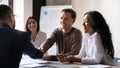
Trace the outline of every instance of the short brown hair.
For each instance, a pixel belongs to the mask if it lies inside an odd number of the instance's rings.
[[[76,13],[73,9],[69,8],[66,8],[61,11],[63,12],[67,12],[71,13],[72,18],[75,19],[76,17]]]

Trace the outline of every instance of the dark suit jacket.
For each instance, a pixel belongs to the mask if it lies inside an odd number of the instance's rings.
[[[42,58],[43,54],[42,52],[37,49],[32,45],[26,32],[19,31],[14,29],[11,29],[11,28],[7,26],[6,28],[6,26],[1,28],[0,26],[0,68],[19,68],[19,65],[22,55],[23,52],[27,53],[31,58]]]

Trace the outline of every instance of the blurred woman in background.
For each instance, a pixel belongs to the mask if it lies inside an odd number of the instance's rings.
[[[39,48],[44,41],[46,40],[47,36],[45,32],[41,32],[39,29],[39,27],[40,29],[39,24],[34,16],[30,16],[27,20],[26,24],[25,29],[28,33],[31,39],[31,41],[37,49],[38,48]]]

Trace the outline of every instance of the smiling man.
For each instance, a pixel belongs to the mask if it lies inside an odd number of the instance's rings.
[[[72,26],[74,23],[76,19],[76,13],[73,9],[69,8],[64,8],[66,9],[63,9],[61,13],[60,20],[61,28],[57,28],[52,32],[51,36],[47,39],[42,48],[41,48],[44,53],[50,48],[52,47],[55,42],[57,46],[57,55],[63,55],[65,54],[76,55],[78,54],[81,47],[81,45],[82,35],[80,30]],[[56,56],[54,55],[55,56],[51,55],[47,55],[46,57],[45,55],[43,59],[48,60],[58,60]],[[63,60],[64,62],[64,59]]]

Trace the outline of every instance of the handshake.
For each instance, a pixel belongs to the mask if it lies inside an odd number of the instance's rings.
[[[78,58],[74,57],[74,55],[61,54],[59,54],[58,53],[57,58],[60,62],[69,62],[72,63],[77,61],[75,60],[79,60],[81,59],[76,59]]]
[[[61,62],[71,62],[69,63],[77,62],[81,62],[81,59],[79,58],[73,56],[75,55],[63,54],[57,54],[56,57],[57,60]],[[54,57],[49,55],[45,55],[43,58],[43,60],[51,61],[55,61],[56,60],[52,60],[55,59],[55,55]]]

